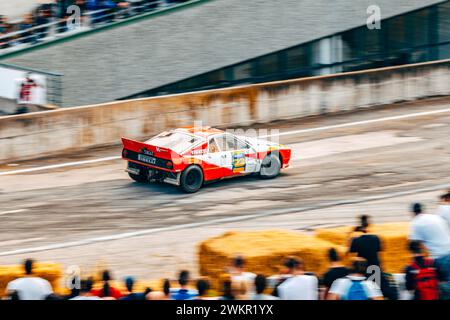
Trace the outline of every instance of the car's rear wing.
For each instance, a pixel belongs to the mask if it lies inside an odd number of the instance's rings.
[[[157,146],[125,138],[122,138],[123,149],[122,152],[122,158],[128,160],[150,166],[161,168],[168,170],[172,170],[174,166],[174,162],[178,164],[181,157],[178,153],[170,149]]]

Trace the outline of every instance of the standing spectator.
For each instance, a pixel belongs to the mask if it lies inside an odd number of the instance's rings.
[[[245,269],[245,261],[243,257],[242,256],[238,256],[234,258],[232,262],[232,266],[230,270],[231,280],[232,282],[236,282],[245,281],[247,289],[248,289],[252,292],[254,292],[253,283],[254,285],[254,280],[256,276],[254,273],[248,272]]]
[[[12,28],[8,21],[7,17],[5,16],[0,15],[0,49],[8,48],[10,45],[10,38],[5,36],[12,31]]]
[[[112,276],[108,270],[104,270],[106,271],[103,271],[102,278],[103,284],[102,288],[96,289],[91,290],[92,295],[103,298],[107,298],[120,299],[122,296],[120,290],[110,285],[110,281],[112,280]]]
[[[27,259],[24,264],[25,277],[14,280],[8,283],[6,290],[7,294],[16,293],[19,300],[44,300],[53,293],[52,287],[48,281],[42,278],[33,276],[33,260]]]
[[[272,295],[276,297],[279,297],[278,288],[283,282],[290,278],[294,276],[294,273],[298,265],[298,260],[294,257],[287,257],[283,263],[284,269],[282,272],[282,274],[275,285]]]
[[[422,242],[427,249],[433,259],[435,259],[435,265],[439,271],[439,278],[441,279],[440,288],[441,299],[450,300],[450,230],[448,224],[440,215],[429,214],[423,212],[423,206],[419,203],[412,204],[412,210],[414,217],[411,223],[410,236],[410,240],[417,240]]]
[[[28,30],[34,27],[33,17],[31,13],[29,13],[24,15],[24,19],[23,21],[19,23],[18,27],[19,31],[26,31],[22,33],[21,33],[19,37],[20,37],[19,41],[22,43],[35,43],[36,41],[36,37],[34,34],[35,31],[31,30]]]
[[[422,250],[422,245],[420,241],[411,241],[409,244],[409,249],[413,257],[412,262],[405,270],[405,283],[406,289],[414,292],[414,300],[436,300],[439,298],[438,275],[436,268],[432,259],[425,257],[425,256]]]
[[[36,30],[37,35],[36,36],[37,40],[39,40],[46,37],[48,33],[48,27],[44,26],[50,22],[49,18],[47,17],[46,13],[43,9],[39,8],[38,8],[36,12],[35,22],[37,26],[43,26]]]
[[[27,73],[25,79],[19,80],[21,81],[19,89],[19,96],[17,101],[19,106],[16,113],[20,114],[21,113],[25,113],[29,111],[29,108],[33,106],[35,99],[35,88],[41,87],[35,80],[31,78],[31,73]]]
[[[163,284],[162,292],[160,291],[154,291],[150,292],[146,295],[146,299],[149,300],[171,300],[170,286],[170,282],[168,279],[164,279]]]
[[[332,285],[334,281],[340,278],[346,277],[350,271],[342,264],[338,253],[335,248],[331,248],[328,252],[328,256],[330,263],[330,267],[328,271],[324,274],[323,279],[323,284],[325,288],[324,299],[327,299],[328,292]]]
[[[208,292],[210,287],[209,282],[205,279],[199,279],[198,281],[197,279],[196,285],[198,293],[198,296],[193,300],[215,300],[215,299],[208,296]]]
[[[304,264],[302,260],[298,258],[294,272],[293,277],[286,279],[283,283],[278,286],[278,290],[279,298],[283,300],[318,300],[318,280],[316,276],[310,274],[306,274],[304,270]]]
[[[79,294],[76,296],[70,299],[71,300],[101,300],[101,298],[92,295],[91,292],[93,284],[93,282],[92,278],[88,278],[90,279],[82,280],[80,282],[80,287]]]
[[[222,295],[220,299],[221,300],[235,300],[235,298],[232,291],[232,283],[230,278],[229,278],[222,280]]]
[[[370,225],[370,217],[366,215],[362,215],[360,218],[360,224],[355,228],[355,232],[362,232],[361,236],[352,239],[349,251],[352,253],[356,253],[358,257],[365,259],[367,262],[368,266],[374,266],[379,268],[381,279],[381,289],[384,296],[391,300],[398,300],[398,292],[393,279],[392,275],[384,273],[380,262],[379,253],[382,249],[381,239],[377,235],[368,233]]]
[[[440,216],[423,212],[423,206],[419,203],[412,204],[412,210],[414,217],[411,224],[409,240],[417,240],[423,242],[432,257],[436,259],[444,258],[450,254],[450,233],[449,228],[445,220]]]
[[[247,300],[248,298],[248,283],[245,279],[242,279],[238,280],[232,281],[231,286],[231,290],[233,297],[234,295],[235,300]]]
[[[351,240],[349,252],[356,253],[358,257],[364,258],[367,262],[369,266],[371,265],[380,266],[380,260],[378,254],[382,249],[381,242],[378,236],[373,234],[368,234],[368,229],[370,225],[369,216],[363,214],[360,218],[360,225],[355,228],[355,231],[363,233],[362,235]]]
[[[450,192],[448,192],[440,197],[440,204],[438,210],[438,215],[442,217],[447,223],[450,229]]]
[[[185,270],[182,270],[179,275],[178,282],[180,286],[180,288],[176,290],[172,293],[172,298],[175,300],[189,300],[197,296],[197,292],[193,290],[189,290],[188,288],[189,278],[189,272]]]
[[[136,293],[133,291],[134,285],[134,279],[131,277],[127,277],[125,280],[125,286],[127,289],[127,294],[121,297],[119,300],[145,300],[145,296],[147,296],[143,293]]]
[[[263,275],[257,275],[255,278],[255,289],[256,293],[251,297],[251,300],[277,300],[277,298],[271,295],[265,294],[264,293],[267,287],[267,280],[265,276]]]
[[[362,258],[358,258],[353,261],[351,273],[347,277],[335,280],[329,291],[328,300],[382,300],[383,296],[379,287],[375,282],[367,280],[365,275],[367,267],[367,262]]]

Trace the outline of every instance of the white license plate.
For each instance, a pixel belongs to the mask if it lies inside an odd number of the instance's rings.
[[[149,156],[141,154],[138,154],[138,160],[146,163],[154,165],[155,163],[156,165],[156,158]]]

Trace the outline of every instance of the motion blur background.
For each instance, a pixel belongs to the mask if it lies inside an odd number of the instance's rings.
[[[306,267],[321,277],[327,266],[326,251],[333,246],[341,253],[347,251],[345,237],[359,214],[371,214],[374,224],[389,223],[375,229],[384,242],[383,262],[402,284],[404,266],[412,258],[406,247],[410,220],[409,203],[417,201],[425,202],[428,212],[435,212],[441,204],[438,197],[450,187],[450,115],[450,1],[416,0],[281,0],[0,0],[0,203],[0,264],[15,264],[27,257],[58,262],[58,266],[43,267],[42,275],[50,279],[55,288],[61,287],[62,266],[77,265],[90,272],[106,265],[120,277],[132,274],[141,279],[175,278],[176,270],[189,268],[195,276],[209,276],[216,287],[235,254],[247,254],[249,271],[274,275],[282,271],[281,260],[292,253],[304,258]],[[277,129],[284,134],[278,139],[293,148],[293,167],[274,180],[264,182],[250,176],[215,184],[187,197],[171,186],[139,185],[128,180],[120,156],[120,136],[143,140],[166,129],[192,124],[196,121],[221,128]],[[0,269],[0,295],[5,281],[21,274],[15,269]],[[266,231],[276,227],[288,233]]]

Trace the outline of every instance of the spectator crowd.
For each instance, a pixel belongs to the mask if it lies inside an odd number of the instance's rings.
[[[107,270],[102,271],[101,286],[95,286],[92,278],[82,279],[79,286],[75,286],[67,296],[61,296],[54,293],[49,282],[33,275],[33,260],[26,260],[24,264],[25,277],[13,280],[7,285],[6,292],[7,298],[13,300],[59,300],[63,299],[78,300],[278,300],[393,300],[404,299],[427,300],[450,300],[450,190],[440,197],[438,213],[427,213],[423,205],[417,202],[411,205],[412,219],[410,229],[408,248],[410,253],[410,263],[405,267],[401,282],[395,275],[383,272],[383,266],[379,256],[384,246],[378,236],[370,233],[371,218],[366,215],[361,216],[358,226],[354,230],[358,234],[349,238],[348,252],[355,254],[350,267],[345,266],[335,247],[328,250],[329,268],[321,277],[305,269],[305,262],[297,257],[286,257],[283,263],[283,269],[280,274],[268,277],[262,274],[255,274],[246,270],[245,258],[240,256],[234,258],[225,276],[220,279],[209,279],[202,277],[195,281],[191,279],[189,271],[185,270],[180,272],[176,284],[166,279],[159,288],[147,288],[141,292],[134,290],[135,279],[131,277],[124,279],[125,291],[113,285],[111,272]],[[211,290],[211,280],[220,282],[220,289]]]
[[[73,5],[78,6],[80,15],[80,23],[78,26],[94,27],[99,24],[104,23],[109,23],[117,20],[157,9],[159,7],[168,6],[189,1],[190,0],[46,0],[49,2],[44,2],[40,1],[31,12],[26,13],[20,21],[10,21],[8,17],[0,13],[0,49],[10,48],[22,44],[34,44],[40,42],[51,33],[60,34],[67,32],[72,28],[67,24],[74,12],[67,9]]]

